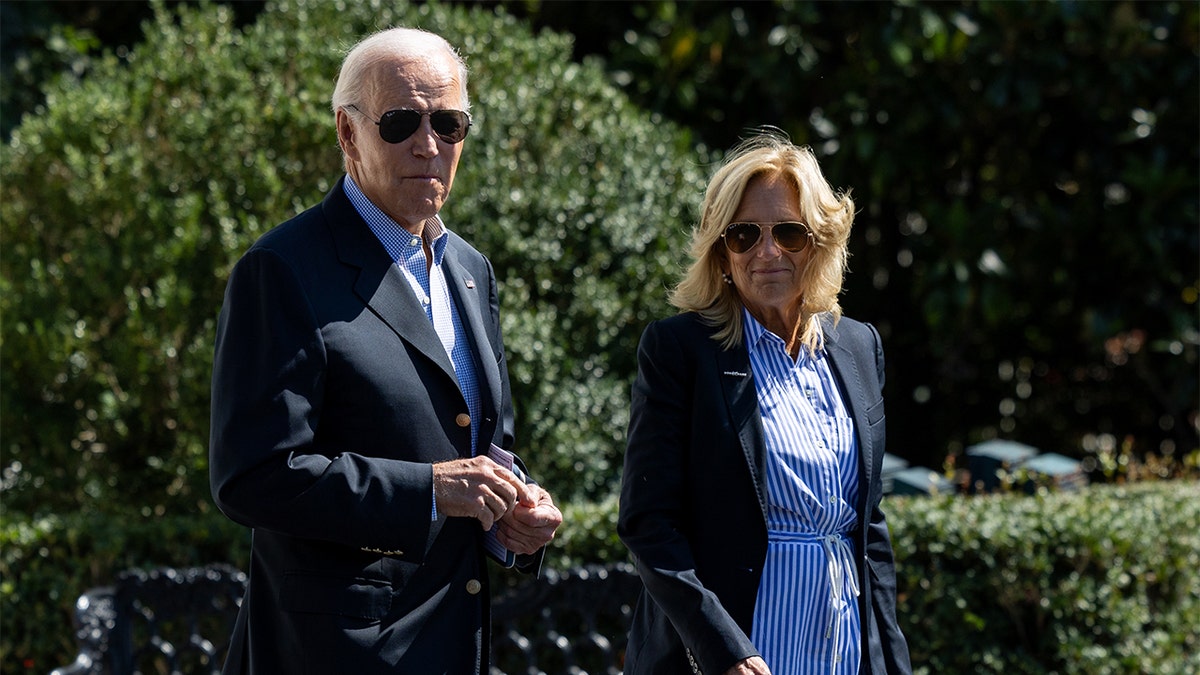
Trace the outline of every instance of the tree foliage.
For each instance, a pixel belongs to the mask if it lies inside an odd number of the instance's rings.
[[[833,185],[851,189],[859,207],[844,305],[848,314],[878,324],[888,353],[889,449],[913,462],[936,466],[969,444],[999,435],[1098,464],[1100,454],[1158,455],[1165,470],[1179,472],[1197,460],[1200,263],[1200,103],[1200,6],[1178,2],[1044,3],[966,2],[810,3],[778,0],[771,2],[501,3],[535,23],[578,35],[577,56],[603,54],[611,77],[641,105],[686,125],[713,148],[728,148],[749,125],[774,124],[815,148]]]
[[[41,37],[70,68],[3,149],[3,379],[5,493],[8,505],[33,505],[32,488],[52,486],[65,505],[117,494],[167,494],[128,502],[154,513],[176,498],[203,507],[209,336],[229,262],[259,233],[314,200],[337,176],[337,157],[324,106],[340,51],[363,32],[397,21],[451,31],[472,62],[478,127],[446,215],[498,263],[519,418],[519,442],[575,496],[601,496],[615,483],[634,342],[644,321],[668,311],[661,299],[682,263],[681,245],[713,147],[728,147],[747,126],[774,123],[817,150],[834,185],[852,189],[860,207],[844,304],[850,314],[881,326],[889,357],[890,450],[933,467],[973,442],[1000,435],[1087,460],[1099,477],[1120,477],[1122,457],[1166,475],[1195,470],[1197,439],[1197,297],[1200,293],[1196,120],[1200,9],[1186,3],[774,3],[499,3],[536,24],[576,33],[530,35],[507,15],[430,6],[318,3],[273,4],[248,28],[236,5],[158,12],[141,45],[90,59],[78,55],[94,44],[85,32]],[[653,112],[639,115],[606,79]]]
[[[472,99],[476,121],[445,216],[448,224],[492,257],[501,279],[502,312],[518,414],[518,447],[536,473],[561,499],[596,498],[613,490],[619,471],[628,383],[636,340],[645,322],[665,311],[664,291],[703,179],[702,157],[685,131],[635,109],[605,78],[596,63],[572,64],[570,38],[548,32],[536,36],[508,15],[425,4],[296,2],[273,4],[254,25],[240,30],[226,6],[160,8],[137,49],[96,59],[83,80],[49,86],[44,106],[15,129],[2,162],[3,321],[5,507],[27,512],[74,508],[140,509],[145,515],[209,507],[206,466],[212,337],[227,273],[238,256],[265,230],[318,200],[342,171],[327,100],[343,53],[361,35],[397,23],[439,31],[462,49],[472,69]]]

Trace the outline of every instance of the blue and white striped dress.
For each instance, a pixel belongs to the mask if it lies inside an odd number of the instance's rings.
[[[785,342],[744,311],[745,332],[765,436],[766,459],[768,552],[755,606],[751,638],[774,675],[852,675],[858,673],[861,653],[861,630],[854,548],[848,535],[855,526],[858,489],[858,448],[853,424],[822,350],[811,356],[804,347],[795,361],[787,354]]]

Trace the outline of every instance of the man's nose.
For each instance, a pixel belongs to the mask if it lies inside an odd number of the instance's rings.
[[[418,156],[425,157],[432,157],[438,154],[438,139],[432,127],[431,120],[429,115],[423,115],[417,129],[413,134],[413,153]]]

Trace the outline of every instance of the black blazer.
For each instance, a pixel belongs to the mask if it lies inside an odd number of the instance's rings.
[[[232,519],[254,529],[249,581],[232,640],[226,673],[488,673],[488,585],[478,521],[442,516],[432,522],[432,463],[485,452],[490,441],[507,448],[513,443],[513,417],[493,269],[485,257],[451,232],[443,263],[447,281],[474,350],[483,400],[478,449],[471,446],[466,402],[458,386],[450,359],[405,278],[347,198],[340,180],[323,202],[268,232],[243,256],[231,274],[218,324],[212,384],[210,471],[215,503]],[[537,569],[541,554],[520,561],[525,570]]]
[[[631,626],[626,664],[626,675],[692,673],[720,674],[739,661],[757,653],[750,640],[754,605],[767,549],[764,439],[747,347],[725,350],[711,337],[715,331],[694,314],[683,314],[649,324],[638,349],[639,372],[634,384],[618,524],[619,535],[634,556],[644,587]],[[825,348],[858,434],[860,454],[859,527],[852,535],[858,555],[859,601],[863,625],[863,674],[910,673],[909,654],[895,617],[895,570],[887,526],[879,507],[882,494],[880,473],[885,444],[882,347],[877,332],[870,325],[843,318],[836,328],[825,323]]]

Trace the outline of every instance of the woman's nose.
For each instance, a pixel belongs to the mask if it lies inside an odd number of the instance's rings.
[[[759,247],[758,254],[761,257],[776,257],[781,255],[782,251],[776,242],[773,233],[773,226],[763,229],[761,236],[761,246]]]

